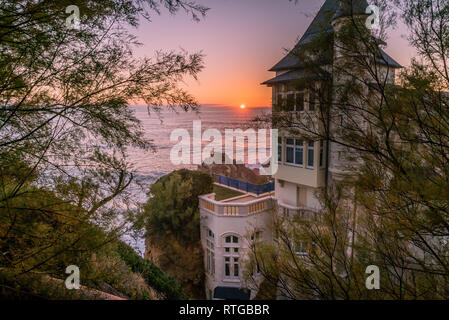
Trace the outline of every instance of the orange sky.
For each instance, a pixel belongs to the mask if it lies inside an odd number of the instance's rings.
[[[239,107],[242,103],[248,107],[271,106],[271,89],[259,84],[275,75],[268,70],[285,55],[285,49],[291,49],[307,27],[325,0],[302,0],[295,4],[287,0],[195,0],[211,8],[206,18],[197,23],[181,12],[174,16],[164,12],[159,16],[153,17],[152,22],[142,22],[136,33],[143,47],[138,48],[137,53],[141,55],[152,56],[156,50],[177,50],[182,48],[190,52],[202,51],[205,55],[205,69],[199,76],[199,80],[186,79],[186,86],[201,104],[214,104]],[[414,53],[408,46],[408,42],[402,36],[405,32],[404,28],[398,28],[390,33],[389,46],[386,51],[402,65],[408,65]]]

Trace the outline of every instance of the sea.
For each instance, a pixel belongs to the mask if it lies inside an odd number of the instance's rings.
[[[136,116],[141,121],[145,134],[145,138],[153,142],[154,150],[145,151],[131,147],[128,151],[128,160],[132,165],[135,182],[130,188],[133,198],[142,203],[146,202],[148,197],[147,193],[151,185],[161,177],[176,170],[184,168],[195,170],[198,166],[194,163],[174,165],[170,158],[171,149],[180,142],[170,137],[175,130],[184,129],[189,133],[193,146],[193,125],[195,121],[200,121],[202,133],[209,129],[216,129],[221,133],[223,138],[222,142],[224,147],[225,129],[240,129],[244,131],[249,128],[262,129],[260,123],[254,122],[255,118],[270,115],[272,109],[267,107],[241,109],[236,107],[231,107],[211,105],[202,105],[195,111],[186,112],[182,110],[162,108],[158,111],[141,106],[135,106],[131,107]],[[144,238],[135,238],[125,235],[124,239],[140,253],[144,252]],[[245,164],[251,168],[259,167],[260,163],[248,163],[248,140],[244,138],[245,158]],[[262,152],[269,153],[269,132],[267,132],[267,145],[257,147],[265,148]],[[194,148],[190,147],[190,160],[194,158]],[[201,142],[202,148],[211,142],[203,140]]]

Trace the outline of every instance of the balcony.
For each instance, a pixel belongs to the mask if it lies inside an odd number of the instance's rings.
[[[278,204],[278,208],[279,214],[281,214],[284,216],[288,216],[292,217],[298,215],[305,217],[318,213],[318,210],[313,208],[307,207],[301,207],[291,206],[278,201],[277,204]]]
[[[220,201],[215,200],[215,193],[204,195],[199,197],[200,201],[200,209],[207,211],[210,213],[221,216],[250,216],[273,208],[274,193],[272,192],[259,196],[255,196],[250,194],[246,194],[226,200]]]
[[[240,216],[248,216],[263,212],[272,209],[276,210],[276,206],[277,205],[278,214],[292,216],[298,215],[307,216],[312,214],[316,214],[319,210],[308,207],[298,207],[285,204],[276,199],[273,191],[259,196],[249,193],[222,200],[216,200],[216,195],[215,193],[199,196],[199,205],[200,209],[219,216],[227,216],[231,217]],[[218,186],[224,187],[222,184]]]

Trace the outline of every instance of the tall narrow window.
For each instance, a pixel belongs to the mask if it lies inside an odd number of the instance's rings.
[[[309,141],[308,146],[308,152],[307,167],[310,168],[314,168],[314,141]]]
[[[313,88],[312,90],[309,90],[309,111],[315,111],[317,96],[316,98],[316,93]]]
[[[285,162],[288,164],[303,166],[304,162],[304,149],[303,140],[290,138],[286,140],[286,158]]]
[[[294,159],[295,139],[287,139],[286,142],[286,163],[293,164],[294,164]]]
[[[281,163],[282,161],[282,152],[283,148],[282,143],[282,138],[280,137],[278,137],[278,162]]]
[[[320,157],[319,161],[320,167],[323,167],[324,165],[324,141],[322,140],[320,140]]]
[[[302,92],[296,94],[296,111],[304,111],[304,93]]]
[[[224,262],[225,272],[224,277],[227,279],[239,279],[240,275],[239,260],[239,237],[235,236],[227,236],[225,239],[225,245]]]
[[[231,274],[230,257],[225,257],[225,276],[230,278]]]
[[[276,109],[277,111],[281,111],[283,108],[283,99],[284,101],[282,94],[278,94],[277,97],[276,105]]]
[[[295,95],[293,94],[287,94],[287,98],[285,111],[290,111],[288,112],[294,111],[295,105]]]
[[[295,139],[295,164],[301,166],[303,166],[304,150],[303,140]]]
[[[234,271],[233,269],[234,273],[234,277],[238,278],[239,276],[239,262],[238,264],[239,258],[234,258],[234,265],[233,267]]]
[[[206,264],[207,272],[212,275],[215,274],[215,256],[214,252],[215,248],[214,243],[215,239],[213,238],[215,237],[214,233],[210,230],[208,230],[208,232],[206,242],[206,247],[207,245],[206,252]]]

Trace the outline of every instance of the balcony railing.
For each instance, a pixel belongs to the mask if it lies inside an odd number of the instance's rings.
[[[243,191],[254,194],[259,195],[271,192],[275,190],[275,185],[273,181],[269,182],[265,184],[255,184],[247,182],[220,175],[214,175],[214,181],[219,184],[226,186]]]
[[[292,217],[297,215],[306,216],[317,213],[318,211],[319,210],[313,208],[300,206],[299,207],[295,206],[288,205],[278,201],[278,206],[279,214]]]
[[[226,201],[216,201],[214,193],[206,195],[200,196],[200,208],[215,214],[225,216],[246,216],[263,212],[270,209],[274,209],[277,200],[273,197],[273,193],[265,197],[245,202],[239,202],[249,195],[240,196]],[[277,204],[279,214],[292,217],[292,216],[299,215],[306,217],[313,214],[317,214],[318,210],[310,207],[300,207],[288,205],[278,201]]]
[[[256,214],[273,208],[273,199],[272,195],[267,196],[262,198],[250,201],[244,202],[237,202],[240,199],[247,197],[247,195],[241,196],[237,198],[233,198],[236,202],[216,201],[214,198],[215,194],[206,195],[200,196],[200,208],[215,214],[225,216],[246,216]]]

